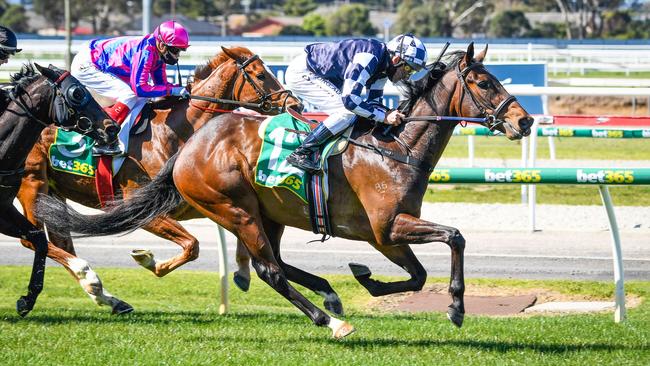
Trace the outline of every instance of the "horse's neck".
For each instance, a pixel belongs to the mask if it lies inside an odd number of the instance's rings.
[[[424,161],[429,163],[432,168],[437,164],[453,133],[457,122],[441,121],[439,122],[419,122],[419,127],[411,137],[413,141],[411,145],[415,156]],[[442,80],[435,85],[433,93],[437,98],[433,107],[423,99],[416,104],[413,111],[409,116],[453,116],[458,115],[452,104],[453,95],[456,89],[456,84],[450,89],[446,89]]]
[[[230,106],[219,106],[206,101],[192,100],[186,104],[182,104],[188,121],[191,125],[193,130],[188,138],[201,127],[211,119],[216,116],[225,113],[222,111]],[[196,95],[203,95],[201,91],[205,88],[210,90],[210,97],[221,99],[232,99],[234,81],[229,77],[223,77],[219,71],[216,71],[207,78],[197,83],[197,85],[192,87],[192,93]],[[214,85],[207,85],[213,78],[220,81]]]
[[[0,116],[0,170],[5,170],[16,169],[22,166],[27,156],[34,145],[39,138],[41,133],[45,126],[38,122],[28,117],[22,109],[15,102],[11,102]],[[39,109],[44,109],[41,106],[43,98],[36,98],[29,100],[25,99],[25,103],[29,103],[36,106]],[[47,117],[43,117],[33,109],[29,111],[37,117],[45,121]],[[49,110],[49,105],[46,110]]]

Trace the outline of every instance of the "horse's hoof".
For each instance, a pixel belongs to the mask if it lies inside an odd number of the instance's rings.
[[[149,250],[140,249],[136,249],[131,251],[131,255],[134,260],[140,265],[145,268],[151,270],[155,270],[155,263],[154,254]]]
[[[325,309],[333,313],[338,316],[343,316],[344,312],[342,304],[340,301],[327,301],[327,300],[323,302]]]
[[[352,325],[344,321],[345,322],[341,322],[341,324],[338,328],[333,330],[333,338],[337,339],[341,339],[355,332],[356,330]]]
[[[366,266],[362,264],[356,263],[350,263],[348,264],[354,276],[357,277],[369,276],[372,274],[371,273],[370,269]]]
[[[112,310],[112,314],[115,315],[121,315],[130,313],[134,311],[133,307],[127,303],[123,301],[119,301],[113,308]]]
[[[17,301],[16,303],[16,307],[17,313],[22,317],[24,317],[33,309],[33,305],[34,304],[30,305],[25,296],[21,296]]]
[[[244,292],[248,292],[250,284],[250,279],[240,275],[236,272],[235,272],[233,276],[233,281],[238,288]]]
[[[462,326],[464,318],[464,313],[460,312],[454,308],[453,307],[449,307],[448,309],[447,316],[450,321],[459,328]]]

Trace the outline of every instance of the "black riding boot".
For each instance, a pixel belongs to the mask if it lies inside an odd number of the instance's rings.
[[[117,140],[114,142],[106,145],[102,145],[98,143],[94,146],[92,152],[93,156],[112,156],[124,154],[118,141]]]
[[[311,174],[321,174],[321,168],[317,157],[318,153],[319,147],[329,140],[333,135],[329,129],[321,123],[307,136],[300,147],[299,147],[287,157],[286,161],[294,166],[310,173]]]

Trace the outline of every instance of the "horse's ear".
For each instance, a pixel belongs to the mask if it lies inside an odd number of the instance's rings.
[[[49,68],[45,67],[42,66],[37,63],[34,63],[34,65],[40,73],[46,77],[51,80],[55,80],[59,77],[56,75],[55,71]]]
[[[486,44],[484,49],[477,55],[476,54],[475,60],[478,62],[483,62],[485,58],[488,48],[488,44]]]
[[[223,53],[224,53],[229,57],[234,60],[238,60],[238,56],[235,54],[229,49],[223,46],[221,46]]]
[[[469,66],[472,62],[474,57],[474,42],[471,42],[468,46],[466,53],[464,57],[465,67]]]

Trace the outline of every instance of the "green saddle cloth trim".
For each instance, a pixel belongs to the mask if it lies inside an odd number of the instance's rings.
[[[50,165],[54,170],[82,176],[94,178],[96,167],[92,152],[95,141],[91,138],[72,131],[67,131],[57,128],[55,138],[55,142],[49,147],[48,156]]]
[[[288,112],[276,116],[270,117],[260,125],[259,135],[263,140],[255,171],[255,184],[267,187],[279,187],[287,189],[297,195],[303,202],[307,203],[306,181],[307,175],[304,171],[286,162],[286,158],[298,147],[311,130],[308,124],[294,118]],[[321,156],[321,167],[337,140],[336,138],[327,143]],[[299,134],[290,130],[306,132],[304,134]]]

